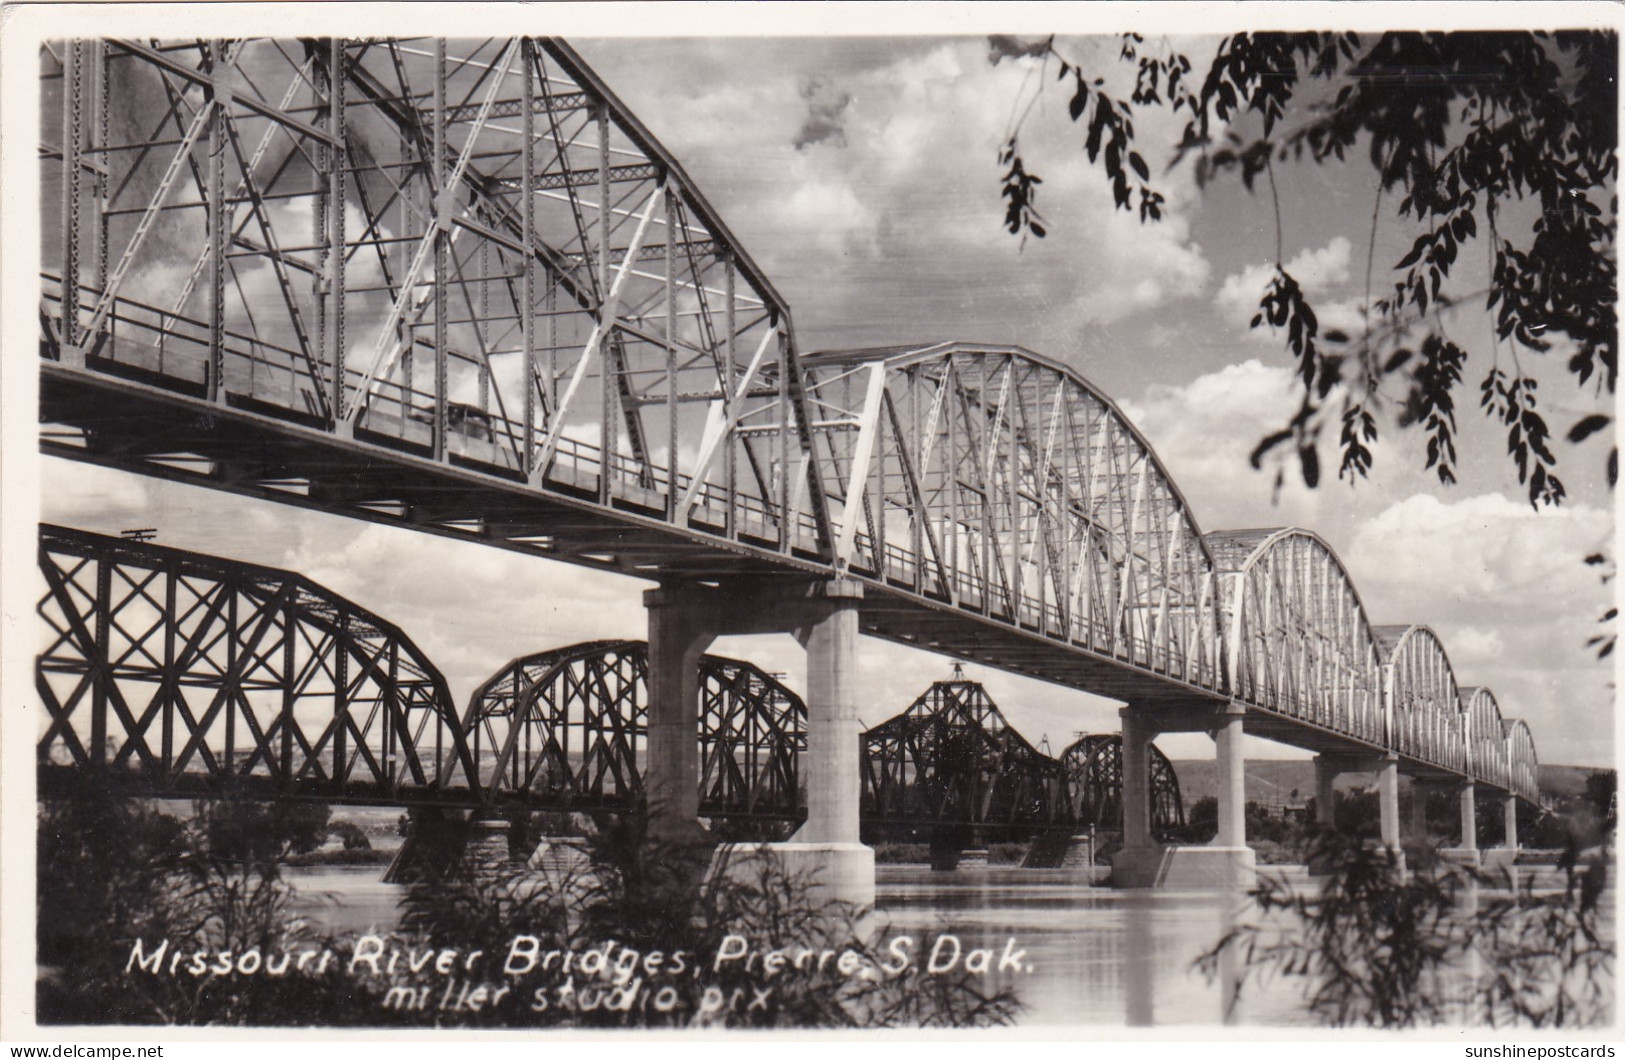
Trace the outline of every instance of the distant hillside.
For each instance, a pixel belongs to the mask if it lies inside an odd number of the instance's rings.
[[[1249,760],[1246,767],[1246,799],[1274,808],[1302,804],[1314,795],[1314,769],[1312,761]],[[1217,796],[1220,781],[1215,760],[1193,760],[1177,760],[1172,763],[1179,779],[1182,795],[1187,808],[1203,796]],[[1541,764],[1538,773],[1538,781],[1543,793],[1557,796],[1569,796],[1583,792],[1588,776],[1612,771],[1598,768]],[[1375,783],[1375,774],[1352,773],[1340,775],[1337,781],[1338,790],[1364,789]]]
[[[1612,770],[1588,767],[1540,764],[1538,768],[1537,779],[1543,794],[1558,796],[1570,796],[1582,793],[1589,777],[1596,774],[1612,773]]]

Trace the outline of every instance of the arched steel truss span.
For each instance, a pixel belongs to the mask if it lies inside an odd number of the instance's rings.
[[[480,765],[480,784],[490,802],[561,811],[630,812],[639,809],[647,750],[647,642],[610,640],[581,643],[514,659],[473,693],[460,730]],[[799,756],[806,746],[806,711],[803,702],[774,677],[747,662],[705,654],[699,664],[700,811],[707,816],[792,820],[805,817],[805,798],[800,789]]]
[[[1336,556],[1310,533],[1207,537],[1149,444],[1108,399],[1064,364],[1012,346],[947,343],[802,354],[786,303],[677,161],[565,42],[547,38],[411,39],[56,40],[41,47],[41,445],[44,452],[605,569],[700,582],[843,576],[863,583],[863,631],[1114,698],[1147,710],[1187,716],[1233,701],[1276,738],[1349,752],[1398,751],[1409,770],[1472,775],[1454,676],[1435,636],[1373,629]]]
[[[1364,742],[1377,749],[1385,745],[1386,729],[1379,647],[1363,604],[1344,566],[1329,545],[1310,531],[1290,528],[1211,532],[1206,539],[1220,566],[1230,687],[1237,700]],[[1250,728],[1257,732],[1269,725],[1261,720]]]
[[[803,358],[809,412],[815,424],[815,451],[829,501],[835,567],[914,595],[1073,646],[1093,692],[1153,704],[1161,694],[1135,675],[1155,674],[1188,689],[1217,691],[1222,685],[1213,560],[1184,499],[1147,442],[1108,398],[1066,366],[1018,347],[941,343],[923,347],[814,353]],[[1020,670],[1028,653],[1018,645],[966,652],[928,622],[917,632],[870,631]],[[1091,666],[1090,656],[1116,665]]]
[[[42,791],[93,780],[130,794],[154,797],[206,797],[224,794],[362,803],[479,805],[473,757],[463,742],[444,678],[397,627],[297,574],[54,526],[40,527],[38,563],[48,589],[37,607],[45,636],[36,664],[36,687],[46,715],[37,750]]]
[[[1006,720],[980,683],[957,680],[936,682],[903,712],[865,732],[860,759],[863,817],[893,827],[968,825],[1013,837],[1047,829],[1071,828],[1059,762],[1035,749]]]
[[[1390,710],[1389,740],[1396,751],[1459,774],[1468,773],[1466,727],[1455,675],[1441,640],[1428,626],[1389,626],[1374,629],[1381,654]]]
[[[1533,804],[1539,805],[1538,762],[1534,741],[1529,726],[1521,720],[1505,721],[1506,745],[1509,762],[1510,788],[1515,794]]]
[[[1069,814],[1077,826],[1116,830],[1122,828],[1122,739],[1120,734],[1085,734],[1067,748],[1060,757],[1066,788]],[[1154,744],[1150,749],[1151,822],[1154,833],[1182,828],[1186,821],[1178,778],[1171,763]]]

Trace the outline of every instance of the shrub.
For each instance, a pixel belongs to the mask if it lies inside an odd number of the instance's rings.
[[[1300,892],[1284,881],[1265,875],[1251,894],[1258,917],[1237,925],[1196,962],[1211,982],[1227,962],[1237,968],[1227,1009],[1248,985],[1279,977],[1301,980],[1311,1014],[1326,1024],[1406,1028],[1462,1017],[1491,1025],[1592,1026],[1611,1021],[1613,950],[1600,936],[1598,898],[1606,882],[1606,863],[1600,858],[1582,866],[1577,856],[1569,861],[1566,889],[1555,894],[1535,890],[1532,875],[1520,886],[1436,859],[1403,875],[1388,851],[1336,831],[1316,834],[1311,856],[1328,874],[1318,892]]]

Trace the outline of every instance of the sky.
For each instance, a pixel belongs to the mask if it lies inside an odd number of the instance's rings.
[[[1450,316],[1451,337],[1473,352],[1460,402],[1461,483],[1445,489],[1423,467],[1420,440],[1384,422],[1372,477],[1353,487],[1328,475],[1317,490],[1249,467],[1248,453],[1294,409],[1291,362],[1280,337],[1249,329],[1278,237],[1271,202],[1227,183],[1198,189],[1189,166],[1163,171],[1156,152],[1145,150],[1168,202],[1164,221],[1148,226],[1112,206],[1108,184],[1081,153],[1082,131],[1066,119],[1067,94],[1032,59],[999,58],[983,36],[883,38],[572,39],[571,43],[678,159],[791,306],[800,350],[955,340],[1021,345],[1071,366],[1113,398],[1148,439],[1205,531],[1291,524],[1318,532],[1343,559],[1374,623],[1426,623],[1441,635],[1460,685],[1490,685],[1505,714],[1530,721],[1543,762],[1613,766],[1613,666],[1585,648],[1613,594],[1581,557],[1612,546],[1614,502],[1601,477],[1610,435],[1557,446],[1570,499],[1559,509],[1532,510],[1502,453],[1500,431],[1477,416],[1475,386],[1498,350],[1478,302]],[[400,625],[444,672],[459,703],[509,658],[582,639],[644,635],[640,582],[504,552],[42,458],[42,518],[95,531],[158,527],[158,542],[298,570]],[[1377,283],[1415,235],[1380,205],[1369,171],[1359,165],[1281,171],[1281,255],[1322,309],[1323,326],[1358,324],[1370,247]],[[1078,733],[1116,730],[1118,703],[969,665],[1020,732],[1059,751]],[[948,659],[865,639],[863,721],[883,721],[952,670]],[[997,151],[1024,110],[1021,136],[1049,237],[1022,240],[1004,231]],[[758,662],[804,691],[804,663],[792,639],[786,636],[725,639],[712,650]],[[1560,356],[1522,358],[1543,381],[1555,433],[1598,403],[1564,380]],[[1119,78],[1115,38],[1071,37],[1057,46],[1077,63]],[[1211,757],[1213,744],[1201,735],[1159,738],[1170,757]],[[1142,144],[1171,143],[1178,121],[1150,114],[1136,122]],[[1297,751],[1249,739],[1248,755],[1290,758]],[[1194,56],[1213,49],[1211,38],[1175,41]],[[1477,267],[1466,263],[1461,283],[1472,291]]]

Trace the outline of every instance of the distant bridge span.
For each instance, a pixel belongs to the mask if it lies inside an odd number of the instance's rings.
[[[1206,729],[1236,756],[1242,727],[1343,762],[1383,757],[1395,769],[1535,798],[1528,735],[1474,733],[1438,639],[1421,630],[1389,642],[1372,626],[1335,555],[1311,534],[1205,535],[1144,437],[1072,368],[1014,347],[950,343],[810,354],[799,349],[788,306],[673,157],[563,41],[523,40],[72,41],[42,48],[44,236],[40,320],[42,449],[47,453],[661,580],[707,640],[738,622],[718,601],[799,598],[808,584],[838,586],[823,611],[856,615],[857,630],[1127,701],[1125,778],[1133,791],[1144,787],[1144,748],[1155,731]],[[846,618],[808,642],[833,682],[811,695],[814,757],[826,702],[836,748],[850,730]],[[838,795],[813,832],[845,837],[857,824],[850,763],[819,762]],[[753,614],[754,630],[812,628],[812,611],[791,604]],[[683,791],[696,767],[678,739],[653,761]],[[682,646],[651,628],[657,656]]]

